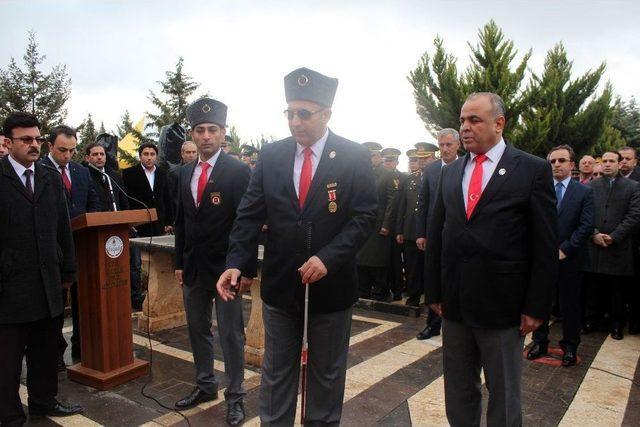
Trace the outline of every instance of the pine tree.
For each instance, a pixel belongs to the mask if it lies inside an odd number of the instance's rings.
[[[32,113],[38,118],[41,124],[41,133],[45,134],[49,132],[52,127],[61,123],[66,119],[67,113],[65,105],[71,94],[71,80],[68,76],[65,65],[55,65],[48,74],[41,70],[41,66],[46,57],[38,51],[38,44],[34,33],[29,31],[27,48],[23,57],[24,69],[19,66],[14,58],[11,58],[6,70],[0,70],[0,122],[12,111],[20,111]]]
[[[613,108],[611,120],[611,126],[620,132],[620,136],[625,140],[624,146],[625,145],[640,149],[640,108],[636,102],[635,98],[631,97],[626,103],[619,98],[617,98]]]
[[[107,133],[104,126],[104,122],[102,120],[100,127],[99,132],[98,130],[98,135],[102,134]]]
[[[231,126],[230,130],[229,135],[231,139],[230,145],[232,151],[239,151],[241,144],[241,139],[237,132],[237,130],[235,126]]]

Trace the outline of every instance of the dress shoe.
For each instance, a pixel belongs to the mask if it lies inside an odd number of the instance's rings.
[[[527,354],[527,359],[530,360],[534,360],[539,358],[547,354],[548,350],[548,344],[542,344],[533,342],[535,343],[533,345]]]
[[[611,338],[612,338],[616,340],[622,340],[624,337],[623,329],[621,328],[613,328],[611,332]]]
[[[70,416],[82,413],[83,411],[83,407],[79,405],[73,405],[67,406],[63,405],[56,401],[55,405],[49,409],[45,409],[31,405],[29,407],[29,416],[32,418],[40,418],[48,416],[61,417]]]
[[[594,323],[590,322],[585,322],[581,330],[581,334],[588,334],[596,330],[596,326]]]
[[[400,292],[396,292],[398,293],[393,293],[393,301],[398,301],[402,300],[402,293]]]
[[[179,409],[187,409],[195,406],[201,403],[217,399],[218,395],[217,392],[210,394],[206,393],[197,387],[191,392],[191,394],[175,403],[175,407]]]
[[[232,426],[236,426],[241,425],[245,418],[244,406],[242,401],[238,401],[230,404],[227,407],[227,412],[226,421],[228,425]]]
[[[62,372],[66,371],[67,366],[64,361],[64,359],[62,355],[61,354],[58,358],[57,368],[58,372]]]
[[[440,335],[440,330],[439,328],[435,328],[431,326],[426,326],[422,331],[417,334],[416,338],[419,340],[425,340],[431,338],[431,337]]]
[[[562,358],[562,366],[564,367],[568,367],[576,365],[577,359],[576,352],[571,350],[566,350]]]
[[[629,326],[628,333],[631,335],[635,335],[640,334],[640,324],[635,323],[631,323]]]
[[[419,307],[419,300],[417,301],[413,299],[408,299],[405,301],[405,305],[411,307]]]

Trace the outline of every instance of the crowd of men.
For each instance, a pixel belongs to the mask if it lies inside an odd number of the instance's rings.
[[[522,336],[533,331],[533,343],[526,355],[531,361],[548,354],[550,320],[562,321],[562,366],[576,365],[581,335],[602,329],[617,340],[640,331],[640,193],[636,149],[628,147],[578,159],[570,145],[554,146],[545,161],[510,147],[502,137],[505,119],[504,103],[495,93],[470,94],[460,113],[460,131],[446,127],[437,133],[437,145],[420,141],[408,152],[408,174],[397,170],[400,151],[374,142],[357,144],[333,133],[327,126],[338,81],[303,67],[285,76],[286,118],[293,137],[265,146],[260,153],[250,145],[234,154],[226,129],[227,105],[205,97],[188,106],[189,138],[181,143],[181,164],[164,168],[157,145],[147,142],[138,147],[139,163],[120,171],[108,166],[106,147],[96,142],[84,146],[84,164],[71,161],[78,147],[75,129],[58,125],[44,138],[37,117],[16,111],[6,119],[0,138],[0,228],[0,364],[0,425],[23,425],[25,418],[18,392],[22,359],[26,355],[30,416],[66,416],[82,412],[81,406],[58,403],[56,369],[64,370],[63,308],[70,299],[73,324],[71,357],[80,359],[75,255],[69,219],[88,212],[156,208],[158,220],[132,229],[132,236],[175,234],[175,277],[182,289],[196,374],[194,391],[174,405],[182,410],[217,398],[218,383],[213,370],[212,308],[215,300],[218,330],[229,384],[225,392],[228,425],[240,425],[244,419],[243,359],[244,329],[240,297],[257,273],[257,244],[265,243],[261,280],[266,343],[260,395],[260,418],[267,425],[293,425],[296,410],[303,317],[308,308],[308,335],[310,350],[305,423],[337,425],[341,416],[352,308],[358,297],[387,302],[404,300],[409,307],[427,306],[426,324],[416,337],[424,340],[443,333],[447,415],[452,425],[477,425],[480,414],[480,367],[484,370],[490,397],[487,418],[490,425],[518,425],[521,421],[520,382]],[[140,253],[131,248],[131,304],[138,310],[144,298],[140,277]],[[46,141],[49,153],[40,159],[41,147]]]

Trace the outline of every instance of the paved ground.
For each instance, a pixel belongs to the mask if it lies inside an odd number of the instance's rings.
[[[423,327],[424,319],[355,309],[348,364],[343,422],[344,426],[428,426],[445,425],[440,337],[425,341],[416,341],[415,334]],[[581,364],[570,369],[525,361],[523,388],[524,397],[524,424],[530,426],[588,426],[640,426],[640,365],[640,337],[628,336],[622,341],[613,341],[602,332],[584,336],[580,350]],[[82,404],[86,408],[83,416],[47,419],[26,424],[34,426],[89,426],[94,425],[117,426],[152,426],[187,425],[179,415],[164,409],[141,394],[142,387],[147,383],[146,392],[168,406],[190,392],[194,385],[194,373],[187,334],[185,327],[152,335],[153,357],[152,377],[144,377],[109,391],[98,391],[69,381],[64,373],[59,376],[59,396],[62,401]],[[221,398],[184,412],[192,426],[209,426],[224,425],[225,404]],[[246,400],[247,425],[258,425],[257,410],[260,371],[247,366],[245,386],[248,392]],[[150,360],[146,335],[136,333],[134,337],[136,357]],[[215,367],[223,389],[226,384],[221,352],[217,352]],[[559,338],[559,323],[552,326],[552,340]],[[26,404],[26,389],[23,385],[21,393]],[[246,316],[251,301],[245,301]],[[67,363],[71,363],[70,355],[66,354]]]

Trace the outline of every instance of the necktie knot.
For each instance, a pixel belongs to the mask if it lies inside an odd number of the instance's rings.
[[[24,175],[28,178],[33,174],[33,171],[31,169],[27,169],[24,171]]]
[[[489,158],[484,154],[480,154],[475,157],[476,164],[480,165],[481,164],[486,160]]]
[[[304,154],[305,160],[307,159],[311,159],[312,154],[313,152],[311,148],[310,147],[306,147],[304,150]]]
[[[210,166],[211,165],[207,162],[200,162],[200,165],[203,172],[204,174],[207,171]]]

